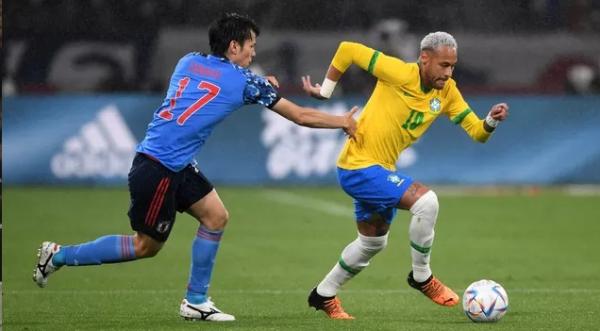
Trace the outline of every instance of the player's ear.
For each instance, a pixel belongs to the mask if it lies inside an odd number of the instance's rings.
[[[230,54],[235,55],[239,52],[240,48],[241,48],[238,42],[234,40],[231,40],[229,44],[228,51],[229,49]]]
[[[429,61],[430,57],[430,55],[428,51],[427,50],[423,50],[420,52],[419,61],[420,63],[425,64]]]

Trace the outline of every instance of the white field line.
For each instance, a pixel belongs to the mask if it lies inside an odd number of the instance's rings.
[[[261,195],[270,201],[300,209],[308,209],[332,216],[348,219],[354,219],[354,210],[350,203],[348,205],[326,200],[313,198],[307,195],[294,193],[286,190],[268,189],[260,190]],[[493,196],[497,196],[511,194],[526,194],[526,190],[522,188],[488,187],[477,187],[479,188],[456,186],[442,186],[432,188],[441,196],[480,196],[484,195]],[[600,185],[571,185],[562,187],[560,190],[564,193],[571,196],[589,196],[600,195]]]
[[[30,289],[29,289],[27,290],[5,290],[4,295],[27,295],[38,294],[67,295],[79,294],[88,295],[116,295],[139,294],[167,294],[176,293],[183,294],[186,289],[165,289],[161,290],[151,289],[124,289],[102,290],[85,289],[75,290]],[[600,288],[533,288],[529,289],[523,288],[507,288],[508,295],[512,293],[527,294],[596,294],[600,293]],[[282,295],[307,294],[310,290],[302,289],[284,289],[280,290],[274,289],[255,290],[243,289],[224,289],[211,291],[215,294],[231,294],[254,295]],[[355,294],[378,295],[409,294],[419,293],[412,289],[350,289],[341,291],[340,293]],[[455,289],[459,293],[464,292],[464,289]]]
[[[592,184],[583,184],[579,185],[540,186],[532,186],[528,185],[520,186],[503,185],[493,186],[473,186],[451,185],[431,185],[430,188],[436,192],[440,196],[464,197],[479,196],[487,196],[491,197],[516,195],[527,196],[535,196],[541,193],[548,192],[553,192],[575,197],[579,197],[600,196],[600,185]]]
[[[354,219],[354,215],[353,208],[339,203],[325,200],[317,199],[283,190],[266,189],[261,191],[261,194],[267,199],[278,203],[292,206],[301,209],[308,209],[333,216]]]
[[[462,186],[433,186],[432,189],[440,196],[458,197],[485,196],[492,196],[490,197],[511,195],[534,196],[540,193],[540,189],[559,192],[568,196],[577,197],[589,197],[600,196],[600,185],[564,185],[566,186],[548,187],[533,187],[487,186],[476,187]],[[351,204],[341,204],[336,202],[312,198],[306,195],[294,193],[283,189],[262,189],[260,194],[265,198],[274,202],[291,206],[297,208],[308,209],[337,217],[349,218],[354,219],[354,210]]]
[[[564,188],[568,195],[573,196],[600,196],[600,185],[568,185]]]

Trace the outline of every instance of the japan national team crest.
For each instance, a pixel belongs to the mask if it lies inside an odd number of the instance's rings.
[[[157,232],[160,233],[166,233],[169,229],[171,225],[171,222],[167,220],[163,221],[161,221],[157,224],[156,229]]]
[[[433,113],[437,113],[440,111],[441,107],[441,101],[437,98],[433,98],[430,102],[430,109]]]

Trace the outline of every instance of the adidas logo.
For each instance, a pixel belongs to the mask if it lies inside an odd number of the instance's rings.
[[[57,177],[63,179],[69,178],[80,179],[95,177],[109,178],[114,177],[126,178],[134,156],[137,142],[120,113],[116,105],[108,105],[100,110],[94,120],[84,124],[77,135],[71,137],[65,141],[61,152],[52,157],[50,166],[53,174]]]

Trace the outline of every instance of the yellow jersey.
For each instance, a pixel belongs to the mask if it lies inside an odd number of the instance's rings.
[[[399,59],[392,57],[358,43],[342,42],[330,64],[342,73],[353,63],[377,77],[377,83],[369,99],[357,121],[357,130],[355,139],[348,139],[339,155],[337,166],[349,170],[363,168],[377,164],[395,172],[397,159],[402,151],[418,140],[440,114],[445,114],[454,124],[460,124],[470,137],[479,142],[486,142],[490,135],[483,127],[483,123],[464,100],[453,79],[449,79],[442,90],[426,89],[421,85],[418,63],[406,63]]]

